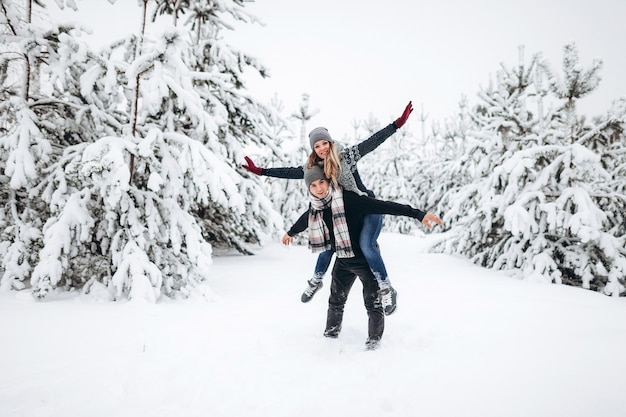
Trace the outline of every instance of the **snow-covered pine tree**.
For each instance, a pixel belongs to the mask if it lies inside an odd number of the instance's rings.
[[[247,252],[247,243],[258,243],[264,234],[273,232],[280,219],[256,182],[236,168],[243,144],[253,141],[272,149],[267,129],[272,117],[263,107],[246,96],[241,81],[241,73],[251,62],[247,56],[229,49],[218,36],[223,26],[218,17],[229,13],[237,18],[245,18],[239,2],[176,2],[175,22],[188,22],[179,26],[165,26],[160,35],[149,37],[144,31],[148,22],[137,22],[140,32],[116,43],[92,60],[85,45],[77,43],[50,50],[67,56],[45,69],[52,85],[62,93],[57,106],[77,106],[69,119],[87,132],[81,142],[61,148],[64,153],[47,167],[47,175],[33,188],[47,204],[50,216],[43,230],[43,245],[30,282],[36,295],[42,297],[55,288],[90,290],[102,285],[114,300],[124,297],[155,300],[160,296],[187,295],[193,286],[207,278],[212,248],[208,241]],[[144,17],[167,2],[144,1]],[[104,128],[94,122],[92,114],[102,116]],[[82,62],[73,73],[67,62]],[[65,139],[73,139],[75,132],[69,129]],[[66,86],[72,79],[77,86],[75,90]],[[61,120],[51,119],[46,124],[53,125]]]
[[[421,181],[421,169],[418,162],[420,151],[419,145],[408,127],[399,130],[390,138],[361,163],[359,168],[364,182],[375,194],[378,199],[397,202],[411,205],[415,207],[424,208],[421,204],[421,198],[416,194],[418,190],[413,182]],[[421,233],[420,221],[410,218],[401,216],[383,216],[383,231],[407,234]],[[374,132],[380,128],[374,127]]]
[[[430,136],[423,145],[424,150],[420,149],[417,153],[416,169],[418,173],[415,179],[416,196],[420,199],[415,203],[431,211],[441,212],[442,207],[447,207],[448,197],[454,195],[454,191],[472,182],[477,170],[484,155],[484,144],[470,136],[469,132],[475,131],[476,120],[470,110],[467,96],[462,96],[459,102],[457,113],[447,118],[441,123],[437,122],[433,123]],[[447,230],[450,226],[448,219],[443,217],[444,226]]]
[[[387,172],[398,172],[401,178],[398,184],[388,184],[380,189],[380,194],[386,200],[402,201],[427,211],[436,211],[441,205],[441,201],[453,189],[458,189],[472,179],[467,170],[472,164],[465,163],[464,158],[481,158],[480,147],[466,155],[465,151],[468,141],[467,133],[472,125],[472,120],[469,110],[467,98],[463,96],[460,101],[458,113],[444,120],[442,124],[437,122],[433,123],[431,135],[417,142],[409,131],[399,131],[399,147],[387,151],[395,154],[389,161],[396,161],[386,170],[385,156],[383,152],[383,162],[379,168],[383,174]],[[385,221],[385,230],[391,230],[403,233],[413,233],[432,232],[423,228],[416,220],[399,217],[387,217]],[[393,182],[393,175],[385,180]],[[385,190],[393,190],[397,187],[393,194]]]
[[[163,109],[175,122],[176,129],[184,131],[190,138],[201,140],[213,155],[223,162],[240,177],[237,188],[244,203],[242,209],[226,209],[219,196],[213,195],[207,202],[191,208],[201,226],[205,237],[214,247],[235,249],[244,254],[251,254],[250,245],[262,242],[265,236],[282,226],[280,215],[274,210],[257,178],[252,178],[244,171],[239,168],[247,149],[252,146],[265,149],[268,155],[279,158],[283,155],[271,128],[282,123],[280,116],[270,107],[264,105],[250,97],[245,90],[243,71],[255,71],[265,78],[267,70],[257,59],[230,47],[222,38],[222,30],[231,28],[231,22],[255,23],[257,19],[246,12],[242,0],[217,1],[195,0],[183,2],[168,0],[157,0],[154,15],[161,13],[170,16],[179,31],[185,34],[185,51],[181,53],[181,68],[184,64],[188,70],[189,84],[202,102],[201,107],[197,107],[199,124],[189,126],[189,113],[197,110],[193,105],[180,113],[176,107],[183,90],[172,89],[171,109]],[[171,123],[166,128],[172,129]]]
[[[581,286],[617,296],[624,291],[626,264],[623,218],[624,194],[610,188],[611,173],[607,172],[601,158],[605,154],[604,138],[617,131],[622,132],[625,115],[622,108],[613,111],[599,124],[588,123],[576,113],[576,101],[593,90],[598,85],[600,64],[596,60],[588,70],[581,69],[575,45],[567,45],[564,50],[563,70],[566,76],[561,80],[546,69],[547,65],[536,55],[528,66],[522,60],[514,70],[503,67],[498,73],[496,85],[480,93],[482,102],[476,109],[475,146],[468,149],[468,156],[475,155],[474,149],[480,149],[479,157],[463,161],[461,172],[473,173],[472,180],[459,188],[450,190],[442,199],[440,207],[453,231],[452,237],[440,245],[444,250],[468,256],[481,265],[501,269],[516,269],[526,278]],[[544,73],[548,75],[548,88],[542,82]],[[546,110],[544,104],[555,104]]]
[[[267,166],[302,166],[306,163],[311,152],[308,136],[309,122],[319,111],[311,108],[310,98],[309,94],[303,94],[297,110],[291,114],[289,118],[296,121],[299,126],[299,138],[288,138],[282,143],[287,155],[281,159],[267,160]],[[290,180],[268,177],[262,177],[270,185],[270,191],[274,205],[283,217],[286,227],[291,227],[308,207],[309,203],[308,193],[303,181]],[[305,234],[301,234],[295,237],[294,243],[301,244],[309,241]]]
[[[81,31],[71,25],[59,25],[48,22],[40,2],[27,1],[22,3],[3,1],[0,8],[2,45],[0,57],[0,94],[2,98],[0,109],[0,190],[0,249],[5,255],[2,259],[0,285],[2,289],[21,289],[25,287],[39,256],[42,242],[42,229],[50,214],[50,207],[43,198],[41,184],[45,178],[58,177],[54,192],[59,193],[67,184],[54,166],[62,158],[64,152],[84,141],[92,140],[97,133],[115,130],[119,123],[113,114],[105,114],[105,105],[96,106],[81,93],[79,86],[79,79],[85,75],[85,63],[95,58],[86,46],[76,41]]]

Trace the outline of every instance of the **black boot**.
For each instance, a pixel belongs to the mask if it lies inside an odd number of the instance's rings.
[[[373,340],[368,338],[366,342],[366,350],[369,351],[375,350],[379,348],[380,344],[380,340]]]
[[[383,334],[384,330],[384,314],[381,308],[376,308],[368,310],[368,338],[366,344],[367,350],[372,350],[377,348],[379,344]]]
[[[324,337],[337,338],[341,330],[343,314],[343,310],[332,306],[329,306],[327,314],[327,319],[326,328],[324,332]]]

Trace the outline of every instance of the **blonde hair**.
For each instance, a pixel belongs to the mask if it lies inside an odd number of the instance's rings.
[[[331,180],[332,184],[336,187],[338,186],[338,179],[341,167],[340,164],[340,158],[338,149],[333,142],[329,142],[329,154],[325,160],[318,157],[314,149],[309,156],[306,167],[310,168],[315,165],[322,166],[325,176]]]

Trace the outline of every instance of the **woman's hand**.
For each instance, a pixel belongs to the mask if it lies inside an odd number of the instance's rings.
[[[247,156],[245,156],[245,159],[248,165],[244,164],[241,166],[248,171],[257,175],[262,175],[262,168],[256,166],[252,160]]]
[[[394,121],[395,126],[399,129],[400,128],[406,123],[411,112],[413,111],[412,102],[410,101],[406,107],[404,111],[400,117]]]

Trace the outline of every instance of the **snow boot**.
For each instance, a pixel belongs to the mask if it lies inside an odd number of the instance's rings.
[[[308,286],[303,293],[301,297],[301,302],[305,303],[311,300],[317,291],[323,287],[323,283],[322,280],[314,277],[308,281]]]
[[[331,306],[329,306],[327,314],[327,319],[326,328],[324,332],[325,337],[333,338],[337,338],[342,328],[343,310],[340,310]]]
[[[372,339],[368,338],[365,345],[366,350],[369,351],[377,350],[380,346],[380,340]]]
[[[385,324],[385,317],[381,308],[377,307],[372,309],[368,309],[368,336],[367,340],[366,345],[367,350],[372,350],[378,347],[378,344],[382,338],[384,330]]]
[[[378,294],[378,299],[383,309],[385,315],[391,315],[396,311],[397,307],[397,292],[390,284],[388,280],[382,281],[378,280],[379,287]]]

